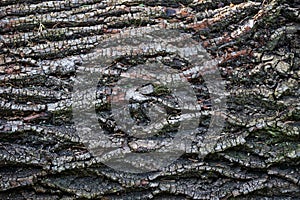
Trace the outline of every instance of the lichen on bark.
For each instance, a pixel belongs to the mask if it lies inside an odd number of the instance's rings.
[[[0,199],[262,199],[297,199],[300,195],[300,130],[299,81],[300,77],[299,36],[299,6],[296,1],[272,0],[257,1],[225,0],[211,1],[207,0],[167,1],[116,0],[112,1],[90,0],[79,1],[67,0],[62,1],[2,0],[0,5],[0,127]],[[72,121],[72,95],[74,78],[84,62],[94,55],[93,50],[104,40],[118,36],[122,31],[147,28],[157,26],[175,29],[190,36],[207,50],[212,59],[220,60],[217,66],[226,85],[227,99],[226,122],[222,132],[224,136],[208,149],[209,154],[202,158],[198,156],[201,149],[200,144],[210,122],[209,112],[211,108],[209,96],[205,82],[193,72],[189,78],[193,85],[193,89],[199,92],[199,106],[208,114],[202,116],[195,138],[184,154],[177,160],[161,170],[138,174],[116,171],[97,160],[80,140]],[[113,79],[113,74],[130,67],[149,62],[159,61],[179,71],[184,71],[190,68],[189,61],[177,55],[165,53],[154,49],[155,51],[133,56],[123,55],[112,62],[107,78]],[[133,147],[139,145],[146,148],[133,150],[143,152],[159,149],[154,142],[140,139],[133,140],[122,132],[112,132],[114,126],[106,122],[110,143],[102,144],[111,147],[121,145],[127,142]],[[165,89],[154,85],[153,88],[144,89],[144,94],[150,91],[164,99],[169,93]],[[155,135],[161,139],[171,138],[174,127],[168,127],[169,136],[163,132]],[[109,105],[98,104],[95,112],[111,110]],[[169,114],[179,114],[173,110],[169,110]],[[103,112],[103,119],[108,116]]]

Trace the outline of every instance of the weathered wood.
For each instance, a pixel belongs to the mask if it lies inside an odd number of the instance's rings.
[[[175,199],[297,199],[300,195],[300,119],[299,82],[300,78],[299,19],[299,5],[294,1],[274,0],[254,1],[226,0],[150,1],[126,0],[104,1],[97,0],[31,1],[0,0],[0,157],[0,199]],[[126,144],[133,151],[142,152],[160,149],[158,145],[151,146],[157,140],[133,139],[124,133],[117,132],[113,120],[107,120],[110,107],[109,100],[103,97],[110,94],[108,84],[124,70],[136,65],[159,60],[166,65],[174,68],[192,83],[194,90],[198,91],[199,108],[203,113],[197,133],[192,143],[178,160],[159,171],[136,174],[117,171],[105,165],[95,158],[76,133],[72,118],[72,96],[74,81],[77,72],[85,67],[81,65],[95,55],[94,51],[102,41],[119,36],[121,31],[133,29],[142,30],[150,27],[173,28],[189,35],[206,49],[212,60],[218,60],[217,68],[226,83],[227,100],[226,121],[223,131],[224,135],[215,145],[207,149],[208,153],[204,158],[197,157],[201,150],[200,142],[208,128],[210,121],[211,104],[210,97],[204,82],[195,68],[189,66],[189,61],[177,55],[165,53],[157,47],[135,55],[122,55],[103,71],[106,79],[103,79],[98,90],[101,97],[96,107],[97,112],[104,114],[98,120],[108,132],[111,141],[105,145],[118,146]],[[172,111],[174,115],[178,114],[175,105],[165,100],[168,93],[167,89],[155,86],[143,90],[160,98],[161,103]],[[145,116],[137,112],[135,117],[143,122]],[[171,138],[172,134],[167,136],[163,134],[159,137],[166,139]],[[126,51],[126,47],[114,49],[120,52]],[[168,130],[171,134],[176,127],[169,126]]]

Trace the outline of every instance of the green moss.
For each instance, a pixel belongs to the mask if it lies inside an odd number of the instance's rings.
[[[157,135],[166,135],[168,133],[177,132],[180,125],[180,123],[173,123],[175,124],[170,124],[166,125],[160,130],[159,131]]]
[[[72,117],[72,107],[70,106],[60,110],[54,111],[52,113],[52,123],[57,125],[66,123],[70,121],[71,121]]]
[[[153,94],[157,96],[166,95],[170,95],[171,93],[171,92],[166,86],[160,85],[154,85],[154,90]]]

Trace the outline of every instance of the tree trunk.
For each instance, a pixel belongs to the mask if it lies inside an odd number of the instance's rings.
[[[0,199],[268,199],[298,199],[300,195],[300,124],[299,79],[300,75],[299,22],[299,5],[294,1],[275,0],[271,1],[184,0],[156,1],[120,0],[112,1],[90,0],[77,1],[71,0],[56,1],[24,0],[1,0],[0,5],[0,109],[1,113],[0,136]],[[106,165],[88,145],[83,141],[76,131],[75,115],[72,97],[74,83],[80,70],[84,68],[86,63],[102,49],[103,42],[116,40],[123,31],[138,30],[136,34],[154,27],[175,30],[190,37],[204,48],[210,60],[214,61],[225,85],[226,101],[226,109],[222,111],[222,116],[225,121],[220,135],[203,149],[203,143],[199,142],[204,139],[209,142],[214,139],[206,135],[212,120],[213,110],[211,95],[208,91],[206,81],[193,70],[184,77],[189,81],[196,92],[200,109],[199,123],[192,141],[179,158],[165,167],[140,173],[125,172]],[[147,139],[162,142],[173,138],[179,127],[170,125],[149,139],[138,138],[119,130],[111,117],[112,101],[104,101],[113,94],[103,91],[116,82],[114,72],[118,75],[133,67],[161,60],[167,66],[182,74],[192,67],[190,61],[179,55],[160,50],[156,42],[152,50],[141,53],[119,55],[103,68],[110,71],[101,78],[97,89],[102,95],[96,108],[99,124],[109,139],[107,147],[117,146],[121,152],[127,149],[138,154],[161,149],[158,143],[149,143]],[[169,89],[155,85],[148,85],[146,93],[150,90],[152,96],[167,100],[170,96]],[[132,118],[143,124],[147,118],[142,108],[131,111]],[[169,108],[169,115],[181,115],[171,106],[164,106]],[[144,168],[148,167],[135,161],[124,165],[136,166],[140,164]],[[120,46],[120,52],[126,52],[127,46]]]

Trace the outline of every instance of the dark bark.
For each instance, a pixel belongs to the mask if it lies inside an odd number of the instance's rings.
[[[112,2],[96,0],[72,1],[29,1],[0,0],[0,113],[0,199],[188,199],[298,199],[300,195],[300,123],[299,80],[300,76],[299,21],[299,5],[294,1],[277,0],[258,2],[234,0],[200,1],[149,1],[121,0]],[[72,92],[72,80],[86,55],[90,53],[107,37],[119,34],[120,31],[129,27],[139,28],[161,24],[167,27],[179,22],[178,30],[189,34],[205,48],[212,58],[221,60],[217,66],[226,82],[226,91],[230,94],[227,100],[226,123],[223,131],[225,135],[212,147],[208,149],[209,153],[203,158],[197,157],[200,150],[197,141],[206,130],[209,117],[202,120],[199,126],[199,134],[192,143],[192,147],[170,166],[155,172],[134,174],[116,171],[93,159],[92,155],[76,134],[72,120],[72,108],[69,102]],[[113,63],[131,66],[160,56],[167,57],[162,52],[156,52],[152,55],[146,54],[131,57],[124,56]],[[172,58],[168,65],[183,70],[187,65],[187,61],[172,55],[167,55]],[[126,135],[114,137],[113,142],[127,141]],[[199,80],[193,80],[199,87],[206,86]],[[202,104],[203,109],[210,109],[208,105]]]

